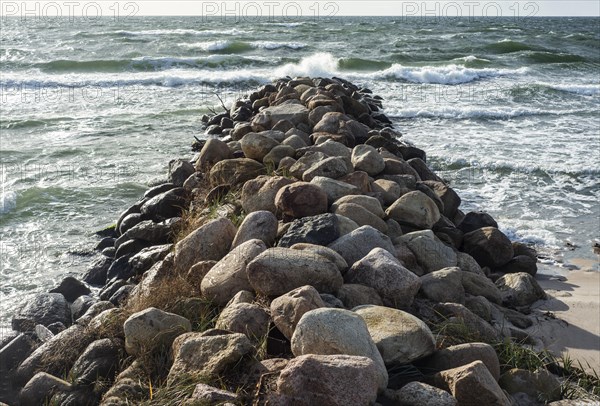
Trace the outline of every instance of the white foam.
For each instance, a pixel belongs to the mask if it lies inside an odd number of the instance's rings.
[[[289,63],[275,70],[275,77],[290,76],[292,77],[297,76],[332,76],[337,74],[337,70],[338,60],[331,53],[316,53],[301,59],[301,61],[297,63]]]
[[[234,28],[231,29],[221,30],[206,30],[184,29],[158,29],[152,30],[130,31],[125,31],[125,30],[113,32],[105,32],[101,34],[117,34],[127,36],[145,36],[168,35],[183,35],[206,36],[229,35],[240,35],[248,32]]]
[[[10,212],[16,208],[17,194],[13,191],[5,191],[0,194],[0,214],[4,214]]]
[[[394,64],[389,68],[372,74],[373,79],[386,78],[391,77],[415,83],[436,84],[459,84],[471,82],[480,79],[523,74],[527,72],[529,68],[509,69],[481,68],[477,69],[454,64],[443,66],[434,66],[412,67],[404,66],[400,64]]]
[[[590,96],[600,94],[600,84],[565,84],[567,85],[559,84],[554,84],[550,83],[540,82],[539,85],[546,86],[560,91]]]
[[[553,115],[572,114],[574,110],[563,110],[557,111],[532,108],[519,107],[515,108],[506,106],[492,107],[465,106],[445,107],[435,108],[430,106],[430,107],[419,109],[420,108],[396,109],[391,108],[385,109],[389,116],[403,118],[433,118],[456,119],[506,119],[524,116],[547,115]]]
[[[258,41],[256,42],[252,42],[250,43],[253,47],[263,49],[271,50],[283,48],[287,48],[296,50],[301,49],[307,46],[307,44],[296,42],[284,42],[262,41]]]

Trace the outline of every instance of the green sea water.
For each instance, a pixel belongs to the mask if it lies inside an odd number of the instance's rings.
[[[233,23],[189,17],[141,17],[126,19],[27,21],[3,18],[0,34],[0,158],[1,162],[0,241],[0,323],[7,323],[17,304],[57,284],[65,275],[81,275],[94,257],[89,254],[97,239],[92,232],[113,223],[123,209],[132,204],[152,181],[165,176],[168,160],[177,157],[191,157],[190,145],[194,136],[203,137],[199,117],[220,104],[216,94],[228,102],[278,77],[289,75],[340,76],[371,89],[384,98],[385,111],[406,139],[428,152],[429,163],[461,194],[464,210],[488,210],[511,238],[535,245],[545,258],[542,262],[569,267],[569,258],[582,257],[599,266],[590,246],[599,237],[600,109],[600,18],[455,19],[451,21],[385,17],[305,19],[292,22],[258,21]]]

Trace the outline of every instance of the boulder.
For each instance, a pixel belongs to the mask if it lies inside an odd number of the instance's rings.
[[[332,204],[338,199],[348,195],[356,195],[360,193],[360,191],[356,186],[337,180],[325,177],[320,176],[316,176],[309,182],[321,188],[327,195],[328,205]]]
[[[456,399],[446,391],[440,389],[424,383],[414,381],[407,384],[395,393],[395,398],[402,406],[455,406],[458,404]]]
[[[457,255],[452,248],[446,245],[442,242],[429,230],[424,230],[403,235],[400,239],[405,242],[408,247],[414,255],[421,268],[427,273],[450,267],[455,267],[457,264]]]
[[[535,279],[534,277],[527,273],[514,273],[510,274],[505,274],[496,281],[496,285],[500,290],[503,304],[514,307],[529,306],[538,300],[545,299],[546,295],[544,291]]]
[[[86,284],[71,276],[67,276],[69,277],[64,278],[57,287],[49,291],[51,293],[57,293],[62,294],[65,299],[69,302],[73,302],[79,297],[83,295],[87,295],[92,292]]]
[[[311,285],[320,292],[327,293],[336,293],[342,284],[343,279],[336,264],[319,255],[306,251],[278,247],[265,250],[249,263],[246,269],[250,284],[256,292],[268,296],[279,296],[301,286]]]
[[[433,371],[441,371],[460,367],[466,364],[476,361],[481,361],[486,367],[496,381],[500,378],[500,363],[495,349],[490,344],[473,342],[463,344],[453,345],[437,351],[430,356],[419,361],[418,366]]]
[[[252,291],[252,287],[248,279],[247,270],[248,264],[267,249],[266,245],[260,240],[254,239],[246,242],[233,249],[222,259],[208,271],[202,280],[201,287],[202,295],[220,306],[224,305],[237,293],[244,290]]]
[[[55,393],[62,392],[67,392],[71,390],[72,386],[68,382],[44,372],[39,372],[26,384],[21,391],[19,397],[20,404],[25,405],[41,405],[46,404]]]
[[[197,375],[201,377],[209,378],[217,376],[236,364],[245,356],[250,354],[254,351],[254,347],[246,335],[240,333],[209,335],[209,332],[184,334],[173,342],[173,356],[174,360],[167,379],[168,383],[172,384],[189,375]]]
[[[429,181],[422,182],[429,187],[442,200],[444,209],[442,214],[446,217],[450,219],[454,218],[459,207],[461,203],[461,199],[455,191],[444,183],[443,182]]]
[[[467,272],[462,272],[462,284],[466,293],[475,296],[482,296],[494,303],[501,303],[502,298],[501,293],[497,286],[489,279],[485,276],[478,274]]]
[[[335,201],[332,205],[332,210],[335,211],[340,205],[347,204],[355,204],[362,207],[374,215],[380,218],[385,218],[385,213],[382,208],[381,203],[375,198],[370,196],[360,195],[349,195],[340,198]]]
[[[465,299],[465,290],[462,283],[462,271],[457,267],[450,267],[435,271],[420,277],[421,285],[420,292],[428,299],[435,302],[445,302],[464,303]]]
[[[359,171],[363,171],[373,177],[383,171],[385,167],[385,163],[383,158],[376,149],[371,146],[365,144],[361,144],[354,147],[351,158],[354,169]]]
[[[483,227],[467,233],[463,236],[463,245],[462,250],[473,257],[481,266],[488,266],[492,268],[500,267],[508,263],[513,257],[514,252],[510,241],[507,236],[495,227]]]
[[[32,300],[25,303],[19,308],[13,317],[11,325],[13,329],[20,332],[33,331],[35,325],[39,324],[46,326],[59,321],[65,325],[71,325],[71,313],[69,304],[63,295],[59,293],[42,293],[35,296]]]
[[[33,377],[35,373],[41,370],[56,376],[63,376],[67,373],[79,355],[87,346],[92,341],[91,336],[84,326],[76,324],[55,335],[40,346],[21,363],[14,372],[13,376],[16,383],[25,384]]]
[[[378,372],[377,381],[379,390],[386,389],[388,381],[388,374],[381,356],[369,333],[367,326],[363,319],[355,313],[347,310],[327,308],[320,308],[305,313],[297,324],[291,342],[292,353],[297,357],[301,355],[312,354],[326,355],[341,354],[368,357],[374,362]]]
[[[395,182],[390,180],[382,179],[378,179],[373,182],[372,186],[373,192],[378,193],[381,197],[385,205],[388,206],[392,204],[403,194],[409,192],[409,190],[403,188]]]
[[[279,145],[279,142],[263,134],[251,132],[243,136],[240,142],[242,150],[246,158],[253,159],[262,162],[264,157],[274,148]]]
[[[174,159],[169,162],[168,168],[168,172],[167,181],[173,184],[178,187],[181,187],[189,176],[190,176],[195,172],[195,168],[189,161],[181,159]]]
[[[178,187],[157,195],[149,199],[141,206],[140,211],[145,218],[149,218],[160,221],[166,219],[180,216],[184,207],[186,207],[185,189]]]
[[[510,394],[514,395],[519,393],[523,393],[529,396],[533,399],[542,399],[546,402],[561,400],[561,383],[557,377],[545,369],[539,369],[535,371],[513,368],[502,374],[499,381],[500,387]]]
[[[470,212],[466,214],[458,226],[464,233],[468,233],[484,227],[491,227],[498,228],[497,222],[488,214],[484,212],[479,211],[477,212]]]
[[[295,244],[300,243],[304,243],[320,245],[327,245],[334,241],[340,237],[339,222],[336,214],[326,213],[321,215],[303,217],[293,221],[285,233],[278,242],[278,246],[283,247],[290,247]]]
[[[432,333],[425,323],[416,317],[404,311],[382,306],[366,305],[352,309],[365,320],[370,334],[387,366],[411,363],[434,352],[436,347],[436,342]]]
[[[275,204],[275,197],[278,191],[284,186],[294,183],[294,181],[288,178],[277,176],[272,177],[264,175],[255,178],[246,182],[243,187],[241,196],[242,206],[246,213],[250,213],[255,211],[264,210],[269,211],[275,214],[277,210]]]
[[[249,158],[235,158],[221,161],[214,165],[210,171],[209,176],[209,180],[212,185],[217,185],[226,184],[235,185],[242,184],[247,181],[256,178],[257,176],[266,174],[266,167],[261,163]]]
[[[467,406],[471,405],[510,406],[511,403],[487,368],[483,362],[479,361],[474,362],[455,368],[443,371],[435,375],[434,379],[437,386],[448,391],[458,400],[459,404]]]
[[[300,250],[304,250],[315,254],[324,257],[335,264],[339,270],[343,273],[348,269],[348,265],[344,259],[338,253],[327,247],[319,245],[307,243],[297,243],[291,246],[292,249]]]
[[[124,233],[125,236],[130,239],[136,239],[146,241],[155,244],[164,244],[171,241],[174,229],[176,229],[181,222],[181,218],[177,217],[173,217],[161,222],[156,222],[149,220],[142,221],[134,226]]]
[[[290,175],[298,179],[302,179],[304,172],[314,165],[328,158],[326,154],[316,151],[308,151],[297,160],[289,169]]]
[[[259,118],[262,119],[271,127],[281,120],[287,120],[297,127],[299,124],[308,122],[308,118],[309,110],[301,104],[291,104],[285,103],[275,106],[267,107],[258,114]]]
[[[386,215],[402,224],[404,224],[422,229],[430,229],[440,218],[440,213],[436,204],[425,193],[418,191],[411,191],[400,196],[386,211]]]
[[[425,181],[433,181],[442,182],[443,180],[432,171],[422,159],[418,158],[412,158],[407,160],[411,167],[419,174],[420,180]]]
[[[284,186],[278,191],[275,197],[275,205],[279,213],[285,216],[293,218],[297,218],[316,215],[327,212],[327,195],[322,189],[315,185],[305,182],[297,182],[292,184]]]
[[[279,165],[284,159],[293,157],[296,152],[294,148],[288,145],[278,145],[273,148],[264,156],[263,161],[264,164],[272,167],[273,168],[278,168]]]
[[[272,404],[285,404],[299,406],[323,405],[332,406],[363,405],[374,404],[377,397],[378,387],[380,376],[375,363],[369,358],[361,356],[339,355],[319,355],[310,354],[299,356],[291,360],[279,376],[277,382],[277,392]]]
[[[133,314],[127,319],[123,325],[123,329],[125,337],[125,349],[131,355],[140,355],[147,351],[151,351],[161,346],[170,345],[173,340],[179,335],[191,331],[191,324],[188,319],[172,313],[165,312],[155,308],[151,307]]]
[[[475,273],[480,275],[485,276],[485,274],[481,267],[473,257],[463,252],[457,252],[457,265],[462,271],[466,272]]]
[[[273,300],[271,303],[270,309],[274,324],[287,339],[291,340],[297,324],[303,315],[309,311],[326,306],[318,292],[314,287],[306,285],[295,289]]]
[[[208,260],[220,260],[228,253],[236,233],[236,229],[232,222],[226,218],[218,218],[207,223],[201,226],[175,245],[175,250],[174,260],[177,268],[186,272],[193,265],[198,262]]]
[[[272,246],[276,238],[278,226],[278,221],[274,214],[269,211],[263,210],[252,212],[246,216],[239,227],[232,244],[232,249],[252,239],[258,239],[263,241],[265,245]]]
[[[92,385],[97,381],[105,380],[106,379],[111,380],[118,369],[120,361],[122,348],[122,342],[114,339],[104,338],[91,343],[79,357],[71,369],[70,376],[74,377],[74,383],[78,386]]]
[[[367,225],[358,228],[342,236],[328,246],[343,257],[349,265],[354,263],[366,256],[369,252],[375,248],[382,248],[389,252],[394,252],[394,247],[389,237],[372,227]]]
[[[266,336],[269,330],[270,320],[270,315],[266,310],[257,304],[249,303],[238,303],[226,307],[221,313],[218,318],[215,326],[216,328],[246,335],[253,340],[259,340]]]
[[[238,396],[234,393],[205,384],[199,382],[195,387],[193,392],[189,400],[185,404],[193,405],[198,403],[211,405],[216,404],[223,404],[221,405],[234,404],[238,401]],[[225,403],[230,402],[232,403]]]
[[[155,264],[163,259],[168,255],[174,244],[165,244],[163,245],[157,245],[145,248],[140,251],[129,259],[128,262],[137,275],[142,274],[149,269]]]
[[[350,171],[344,159],[334,156],[312,164],[309,168],[305,170],[302,176],[302,180],[309,183],[315,176],[324,177],[333,179],[337,179],[348,174]]]
[[[351,219],[359,226],[363,226],[367,225],[372,227],[383,233],[387,233],[388,229],[386,222],[362,206],[352,203],[344,203],[340,204],[336,204],[335,213]]]
[[[195,165],[197,170],[203,170],[214,165],[216,163],[224,160],[233,158],[232,152],[226,143],[216,138],[209,138],[206,142],[201,150]]]
[[[504,273],[515,273],[524,272],[530,274],[531,276],[535,276],[537,272],[537,258],[533,258],[528,255],[515,255],[508,263],[501,267],[496,269],[497,272]],[[514,248],[514,242],[513,244],[513,250]]]
[[[346,273],[344,279],[346,283],[355,283],[372,287],[379,295],[386,306],[398,308],[404,308],[410,306],[420,287],[420,279],[413,273],[407,269],[389,252],[381,248],[375,248],[360,260],[354,263]]]
[[[501,339],[499,332],[495,329],[486,321],[472,312],[463,305],[455,303],[438,303],[432,308],[444,319],[438,325],[447,335],[451,336],[454,334],[458,336],[463,336],[468,335],[469,339],[474,341],[479,340],[489,343],[495,343]]]
[[[382,306],[383,302],[376,290],[371,287],[360,284],[343,284],[337,295],[344,305],[345,308],[350,309],[364,305],[375,305]]]

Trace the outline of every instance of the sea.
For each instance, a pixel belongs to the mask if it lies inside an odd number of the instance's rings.
[[[201,116],[248,93],[275,79],[286,76],[343,77],[384,97],[384,110],[404,139],[427,151],[428,162],[462,196],[462,211],[483,210],[492,214],[509,238],[533,245],[540,254],[541,269],[600,269],[592,246],[600,239],[600,18],[464,18],[348,17],[236,20],[217,18],[165,17],[30,19],[2,18],[0,49],[0,326],[7,326],[17,306],[58,284],[66,275],[81,276],[94,258],[93,248],[99,239],[94,232],[115,223],[120,213],[135,201],[152,182],[165,178],[169,159],[192,156],[190,146],[195,137],[202,138]]]

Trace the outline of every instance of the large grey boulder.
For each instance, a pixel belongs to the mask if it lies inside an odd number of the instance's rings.
[[[377,397],[379,378],[379,372],[374,362],[369,357],[344,355],[322,355],[309,354],[299,356],[291,360],[279,375],[277,382],[277,391],[272,400],[274,404],[282,404],[300,406],[324,405],[331,406],[366,405],[373,404]]]
[[[418,191],[411,191],[401,196],[386,210],[386,214],[391,218],[397,221],[401,224],[405,224],[422,229],[430,229],[440,218],[440,212],[435,202],[422,192]]]
[[[237,230],[231,221],[226,218],[218,218],[207,223],[201,226],[175,245],[175,254],[174,259],[176,267],[181,270],[186,272],[197,262],[208,260],[220,260],[228,253],[234,238]]]
[[[291,122],[295,127],[302,123],[306,123],[308,119],[309,110],[301,104],[292,104],[285,103],[275,106],[267,107],[257,115],[261,117],[261,121],[264,117],[265,122],[271,127],[281,120],[286,120]]]
[[[173,343],[173,356],[174,360],[167,379],[168,383],[172,384],[189,375],[196,375],[207,378],[217,376],[240,361],[245,356],[252,353],[255,349],[247,335],[238,333],[215,335],[208,335],[204,333],[191,333],[180,336]]]
[[[394,252],[394,246],[388,236],[372,227],[367,225],[358,228],[332,242],[329,247],[340,254],[346,261],[350,265],[361,259],[375,248],[382,248],[390,252]]]
[[[464,235],[463,240],[462,250],[470,255],[482,266],[488,266],[492,268],[500,267],[506,264],[513,258],[514,254],[513,248],[510,239],[495,227],[483,227],[467,233]]]
[[[319,293],[314,287],[306,285],[295,289],[273,300],[271,303],[270,309],[274,324],[286,338],[291,339],[297,324],[303,315],[308,311],[327,306],[319,294]]]
[[[200,287],[203,296],[219,305],[224,305],[237,293],[243,290],[251,291],[252,289],[246,270],[249,263],[260,254],[264,252],[267,248],[263,241],[254,239],[244,243],[233,249],[222,259],[209,270],[202,280]]]
[[[63,295],[59,293],[42,293],[35,296],[32,300],[25,303],[18,309],[12,320],[12,328],[17,331],[33,331],[35,325],[39,324],[46,326],[56,322],[60,322],[67,326],[71,324],[71,313],[69,304]]]
[[[383,158],[376,149],[371,146],[364,144],[360,144],[355,146],[352,152],[351,160],[355,170],[363,171],[373,177],[383,171],[385,167],[385,163]]]
[[[366,324],[360,316],[353,312],[341,309],[321,308],[306,312],[298,323],[292,337],[291,344],[292,351],[295,356],[310,354],[330,355],[335,354],[342,354],[368,357],[374,361],[378,371],[378,386],[380,390],[386,389],[388,381],[388,374],[383,360],[376,346],[371,337]]]
[[[272,176],[263,175],[247,181],[243,186],[241,195],[242,207],[246,213],[262,210],[270,211],[272,213],[276,213],[275,198],[278,191],[284,186],[295,182],[293,180],[288,178],[277,176]]]
[[[512,404],[482,361],[475,361],[474,362],[455,368],[443,371],[433,376],[437,386],[448,391],[458,400],[460,405],[480,405],[509,406]]]
[[[161,346],[168,345],[179,335],[191,331],[191,324],[189,320],[181,316],[151,307],[142,311],[133,314],[127,319],[123,325],[123,329],[125,337],[125,348],[128,353],[132,355],[140,355],[147,351],[151,351]]]
[[[497,353],[491,345],[484,343],[473,342],[450,346],[446,348],[437,351],[430,356],[424,359],[419,361],[419,365],[433,371],[441,371],[459,367],[466,364],[476,361],[482,361],[496,381],[500,376],[500,364]]]
[[[496,281],[496,285],[499,289],[501,293],[503,303],[515,307],[528,306],[539,300],[546,298],[546,294],[534,277],[527,273],[522,272],[520,273],[505,274]]]
[[[341,234],[338,217],[334,214],[328,213],[318,215],[303,217],[293,221],[285,233],[278,242],[278,246],[283,247],[290,247],[295,244],[300,243],[304,243],[320,245],[327,245],[339,238]]]
[[[395,393],[395,398],[401,405],[406,406],[457,406],[457,400],[448,392],[421,382],[414,381],[407,384]]]
[[[335,263],[322,256],[307,251],[276,247],[266,250],[249,263],[246,269],[250,285],[258,293],[270,296],[279,296],[301,286],[311,285],[321,293],[335,293],[341,287],[343,280],[341,273]]]
[[[482,296],[494,303],[500,304],[502,300],[501,292],[493,282],[485,276],[479,274],[467,272],[462,272],[462,284],[466,293],[475,296]]]
[[[420,267],[427,273],[450,267],[455,267],[457,264],[457,256],[454,250],[442,242],[435,236],[431,230],[424,230],[406,234],[400,237],[406,244],[413,253]]]
[[[360,284],[371,287],[377,292],[386,306],[398,308],[405,308],[410,306],[421,285],[420,279],[413,273],[407,269],[391,254],[387,251],[381,248],[374,248],[362,259],[354,263],[346,273],[344,279],[346,283],[353,283]]]
[[[292,218],[298,218],[317,215],[327,212],[328,202],[327,194],[319,187],[313,184],[305,182],[297,182],[292,184],[284,186],[278,191],[275,197],[275,205],[279,214]]]
[[[429,355],[435,351],[436,343],[434,336],[425,323],[416,317],[406,312],[400,310],[382,306],[366,305],[352,309],[365,320],[368,329],[386,365],[390,366],[409,363]]]
[[[20,404],[25,405],[38,405],[47,403],[55,393],[66,392],[70,391],[72,388],[71,384],[61,379],[44,372],[39,372],[26,384],[21,391],[19,397]]]
[[[421,286],[420,290],[423,295],[434,302],[445,302],[464,303],[465,299],[465,290],[462,283],[462,271],[457,267],[452,267],[448,268],[444,268],[440,270],[432,272],[421,277]]]
[[[270,320],[270,315],[264,308],[256,304],[250,303],[238,303],[227,306],[221,313],[218,318],[215,326],[216,328],[246,335],[253,340],[259,340],[266,336],[269,330]]]

